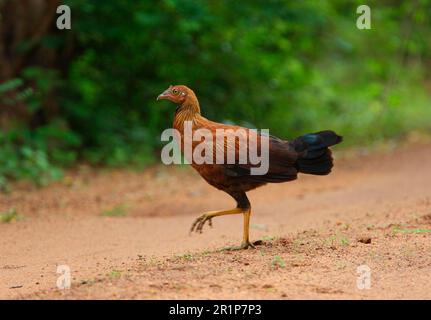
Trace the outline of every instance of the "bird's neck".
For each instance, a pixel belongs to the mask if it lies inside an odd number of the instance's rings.
[[[194,125],[200,117],[200,108],[198,100],[195,96],[189,96],[184,102],[177,107],[174,119],[174,128],[182,132],[184,128],[184,121],[191,121]]]

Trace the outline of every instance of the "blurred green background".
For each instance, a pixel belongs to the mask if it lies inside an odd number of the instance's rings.
[[[359,30],[356,26],[356,9],[364,1],[284,1],[280,0],[234,1],[223,0],[101,1],[76,0],[64,1],[0,0],[0,188],[6,189],[9,180],[30,179],[41,185],[61,176],[61,169],[83,161],[96,165],[143,167],[149,163],[159,161],[160,131],[171,126],[175,106],[165,103],[156,103],[155,97],[171,84],[185,84],[193,88],[199,97],[204,115],[212,120],[238,123],[249,127],[270,128],[272,134],[287,138],[311,131],[334,129],[345,137],[345,145],[368,144],[387,139],[399,138],[412,130],[430,130],[431,123],[431,1],[366,1],[371,8],[372,30]],[[56,7],[61,4],[69,4],[72,14],[72,30],[57,30],[56,25]]]

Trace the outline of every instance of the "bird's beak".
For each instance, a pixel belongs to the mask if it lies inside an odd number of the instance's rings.
[[[157,101],[161,100],[165,100],[169,99],[169,98],[171,95],[171,89],[169,88],[167,89],[157,97]]]

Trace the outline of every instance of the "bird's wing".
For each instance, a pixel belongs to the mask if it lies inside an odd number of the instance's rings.
[[[289,142],[270,135],[266,135],[258,131],[250,129],[234,126],[222,125],[218,124],[217,129],[223,129],[224,139],[217,138],[215,142],[215,152],[224,152],[224,161],[222,165],[224,173],[228,176],[235,177],[252,182],[282,182],[296,179],[297,175],[297,170],[295,167],[295,163],[298,157],[298,153]],[[264,164],[261,162],[256,162],[256,160],[267,161],[268,171],[264,174],[253,174],[251,168],[258,168]],[[267,156],[261,152],[265,149],[265,145],[269,146]],[[254,161],[250,157],[251,152],[256,155]],[[233,155],[229,158],[229,153],[234,155],[234,161],[232,162]]]

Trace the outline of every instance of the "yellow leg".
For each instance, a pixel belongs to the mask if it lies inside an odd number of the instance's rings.
[[[250,247],[254,248],[254,245],[250,243],[249,238],[249,230],[251,210],[250,208],[245,209],[241,208],[236,208],[231,210],[211,211],[206,213],[196,219],[192,225],[190,232],[195,231],[201,233],[204,225],[207,221],[210,226],[212,226],[211,219],[214,217],[224,215],[237,214],[242,213],[244,218],[243,223],[243,240],[241,246],[237,247],[228,247],[223,250],[233,250],[246,249]]]
[[[253,247],[253,246],[249,241],[249,229],[250,221],[251,209],[249,208],[244,212],[243,229],[243,241],[241,247],[248,248],[249,246]]]
[[[236,214],[243,213],[245,209],[237,208],[233,208],[235,209],[225,210],[213,211],[207,212],[202,215],[196,219],[192,225],[190,232],[196,231],[202,233],[202,229],[206,221],[208,221],[209,226],[213,226],[212,225],[211,219],[214,217],[224,215]]]
[[[226,247],[222,249],[222,251],[227,250],[231,251],[234,250],[239,250],[251,248],[255,248],[255,247],[249,240],[249,224],[250,222],[251,208],[244,210],[243,215],[244,213],[243,228],[243,240],[241,245],[240,246],[236,246]]]

